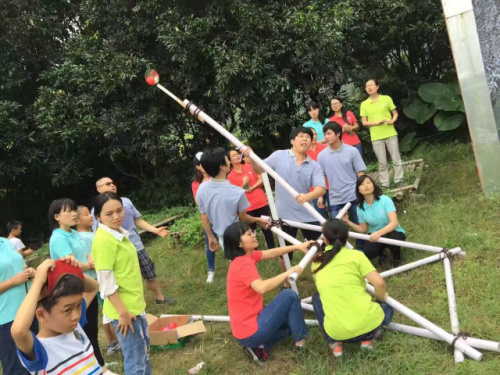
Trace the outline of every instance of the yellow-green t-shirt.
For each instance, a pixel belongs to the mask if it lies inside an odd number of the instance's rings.
[[[370,97],[361,103],[360,112],[360,117],[367,117],[368,122],[376,122],[385,119],[392,120],[392,115],[391,111],[396,108],[391,97],[386,95],[379,95],[378,99],[375,103]],[[384,139],[397,135],[394,125],[383,124],[381,125],[373,126],[369,127],[371,139],[373,141]]]
[[[372,297],[367,292],[364,277],[375,269],[364,253],[343,247],[331,261],[322,269],[314,275],[315,281],[325,313],[324,328],[327,334],[336,341],[347,340],[369,332],[380,326],[384,319],[384,312],[378,303],[372,301]],[[312,263],[312,271],[319,267],[320,263]]]
[[[95,236],[92,247],[92,253],[96,271],[105,270],[112,270],[118,286],[117,291],[122,301],[129,312],[135,315],[138,315],[144,312],[146,305],[144,297],[144,293],[137,252],[137,250],[126,236],[121,241],[103,228],[98,227]],[[119,319],[119,314],[111,303],[108,298],[105,298],[103,308],[103,315],[113,319]]]

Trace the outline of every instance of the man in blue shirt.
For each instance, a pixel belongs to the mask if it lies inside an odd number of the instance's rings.
[[[279,217],[282,219],[319,225],[317,219],[302,206],[302,203],[311,201],[316,198],[322,197],[326,191],[326,186],[324,177],[318,164],[307,155],[307,152],[310,148],[313,136],[311,129],[306,127],[300,127],[292,130],[290,137],[291,149],[276,151],[263,161],[273,169],[290,185],[300,194],[294,199],[281,184],[276,183],[276,207]],[[301,229],[303,236],[309,240],[316,240],[320,233]],[[281,229],[295,237],[299,229],[285,226]],[[254,169],[255,173],[262,173],[265,171],[252,160],[252,165]],[[282,257],[280,259],[280,266],[282,271],[286,270]],[[248,155],[250,151],[246,150],[244,154]],[[289,257],[292,259],[293,253],[289,253]],[[310,192],[311,186],[315,188]],[[287,281],[284,287],[288,287]]]
[[[136,227],[157,235],[163,238],[170,233],[166,227],[156,227],[150,224],[141,218],[141,214],[134,206],[129,198],[121,197],[125,213],[125,217],[123,222],[122,227],[129,232],[129,240],[135,245],[138,255],[141,273],[146,282],[147,289],[151,290],[155,294],[156,304],[166,304],[173,303],[175,299],[164,296],[156,277],[155,267],[153,262],[146,251]],[[117,188],[114,182],[108,177],[103,177],[96,182],[96,188],[99,193],[103,193],[109,191],[117,193]],[[98,223],[94,216],[93,230],[96,231]]]

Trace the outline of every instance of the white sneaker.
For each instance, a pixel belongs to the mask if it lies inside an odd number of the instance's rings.
[[[102,373],[105,375],[120,375],[116,373],[115,373],[108,369],[107,368],[106,372]]]
[[[215,272],[213,271],[209,271],[208,274],[207,278],[206,283],[212,283],[214,279],[214,276]]]

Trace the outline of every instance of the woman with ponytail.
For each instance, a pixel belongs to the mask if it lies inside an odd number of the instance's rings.
[[[348,227],[344,222],[338,219],[329,219],[323,224],[324,248],[318,252],[313,259],[312,268],[313,275],[318,292],[313,296],[314,311],[320,326],[335,357],[341,357],[343,350],[343,342],[361,342],[361,348],[372,349],[371,340],[380,338],[383,326],[387,326],[392,319],[393,309],[383,302],[388,297],[385,282],[362,252],[355,250],[351,250],[345,247],[348,235]],[[374,287],[377,301],[373,301],[371,295],[366,292],[365,277]]]

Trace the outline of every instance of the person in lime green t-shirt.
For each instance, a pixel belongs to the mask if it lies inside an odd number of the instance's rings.
[[[392,307],[383,302],[387,297],[386,286],[384,281],[364,254],[360,251],[346,248],[348,233],[348,226],[339,219],[329,219],[324,223],[322,232],[326,246],[315,255],[311,268],[318,292],[313,296],[314,311],[320,326],[335,357],[341,357],[343,350],[343,342],[361,342],[361,348],[372,349],[371,340],[380,338],[382,333],[382,327],[387,326],[392,319],[393,311]],[[379,302],[373,301],[371,295],[366,291],[365,278],[375,287],[375,296]]]
[[[387,161],[386,148],[389,152],[392,159],[394,170],[394,182],[401,188],[403,181],[403,169],[399,151],[397,132],[394,125],[398,118],[398,113],[391,97],[386,95],[379,94],[379,86],[378,81],[374,79],[370,79],[366,83],[365,89],[370,97],[361,103],[360,114],[363,125],[369,128],[373,149],[377,157],[379,165],[379,174],[382,187],[388,188],[390,185]]]
[[[96,232],[92,246],[92,254],[99,284],[99,292],[104,301],[103,308],[103,324],[111,323],[123,352],[125,374],[138,374],[151,375],[151,367],[149,359],[149,351],[150,341],[145,310],[144,288],[136,249],[128,237],[128,232],[121,227],[125,214],[121,198],[114,192],[105,192],[98,196],[95,202],[94,211],[96,217],[100,223]]]

